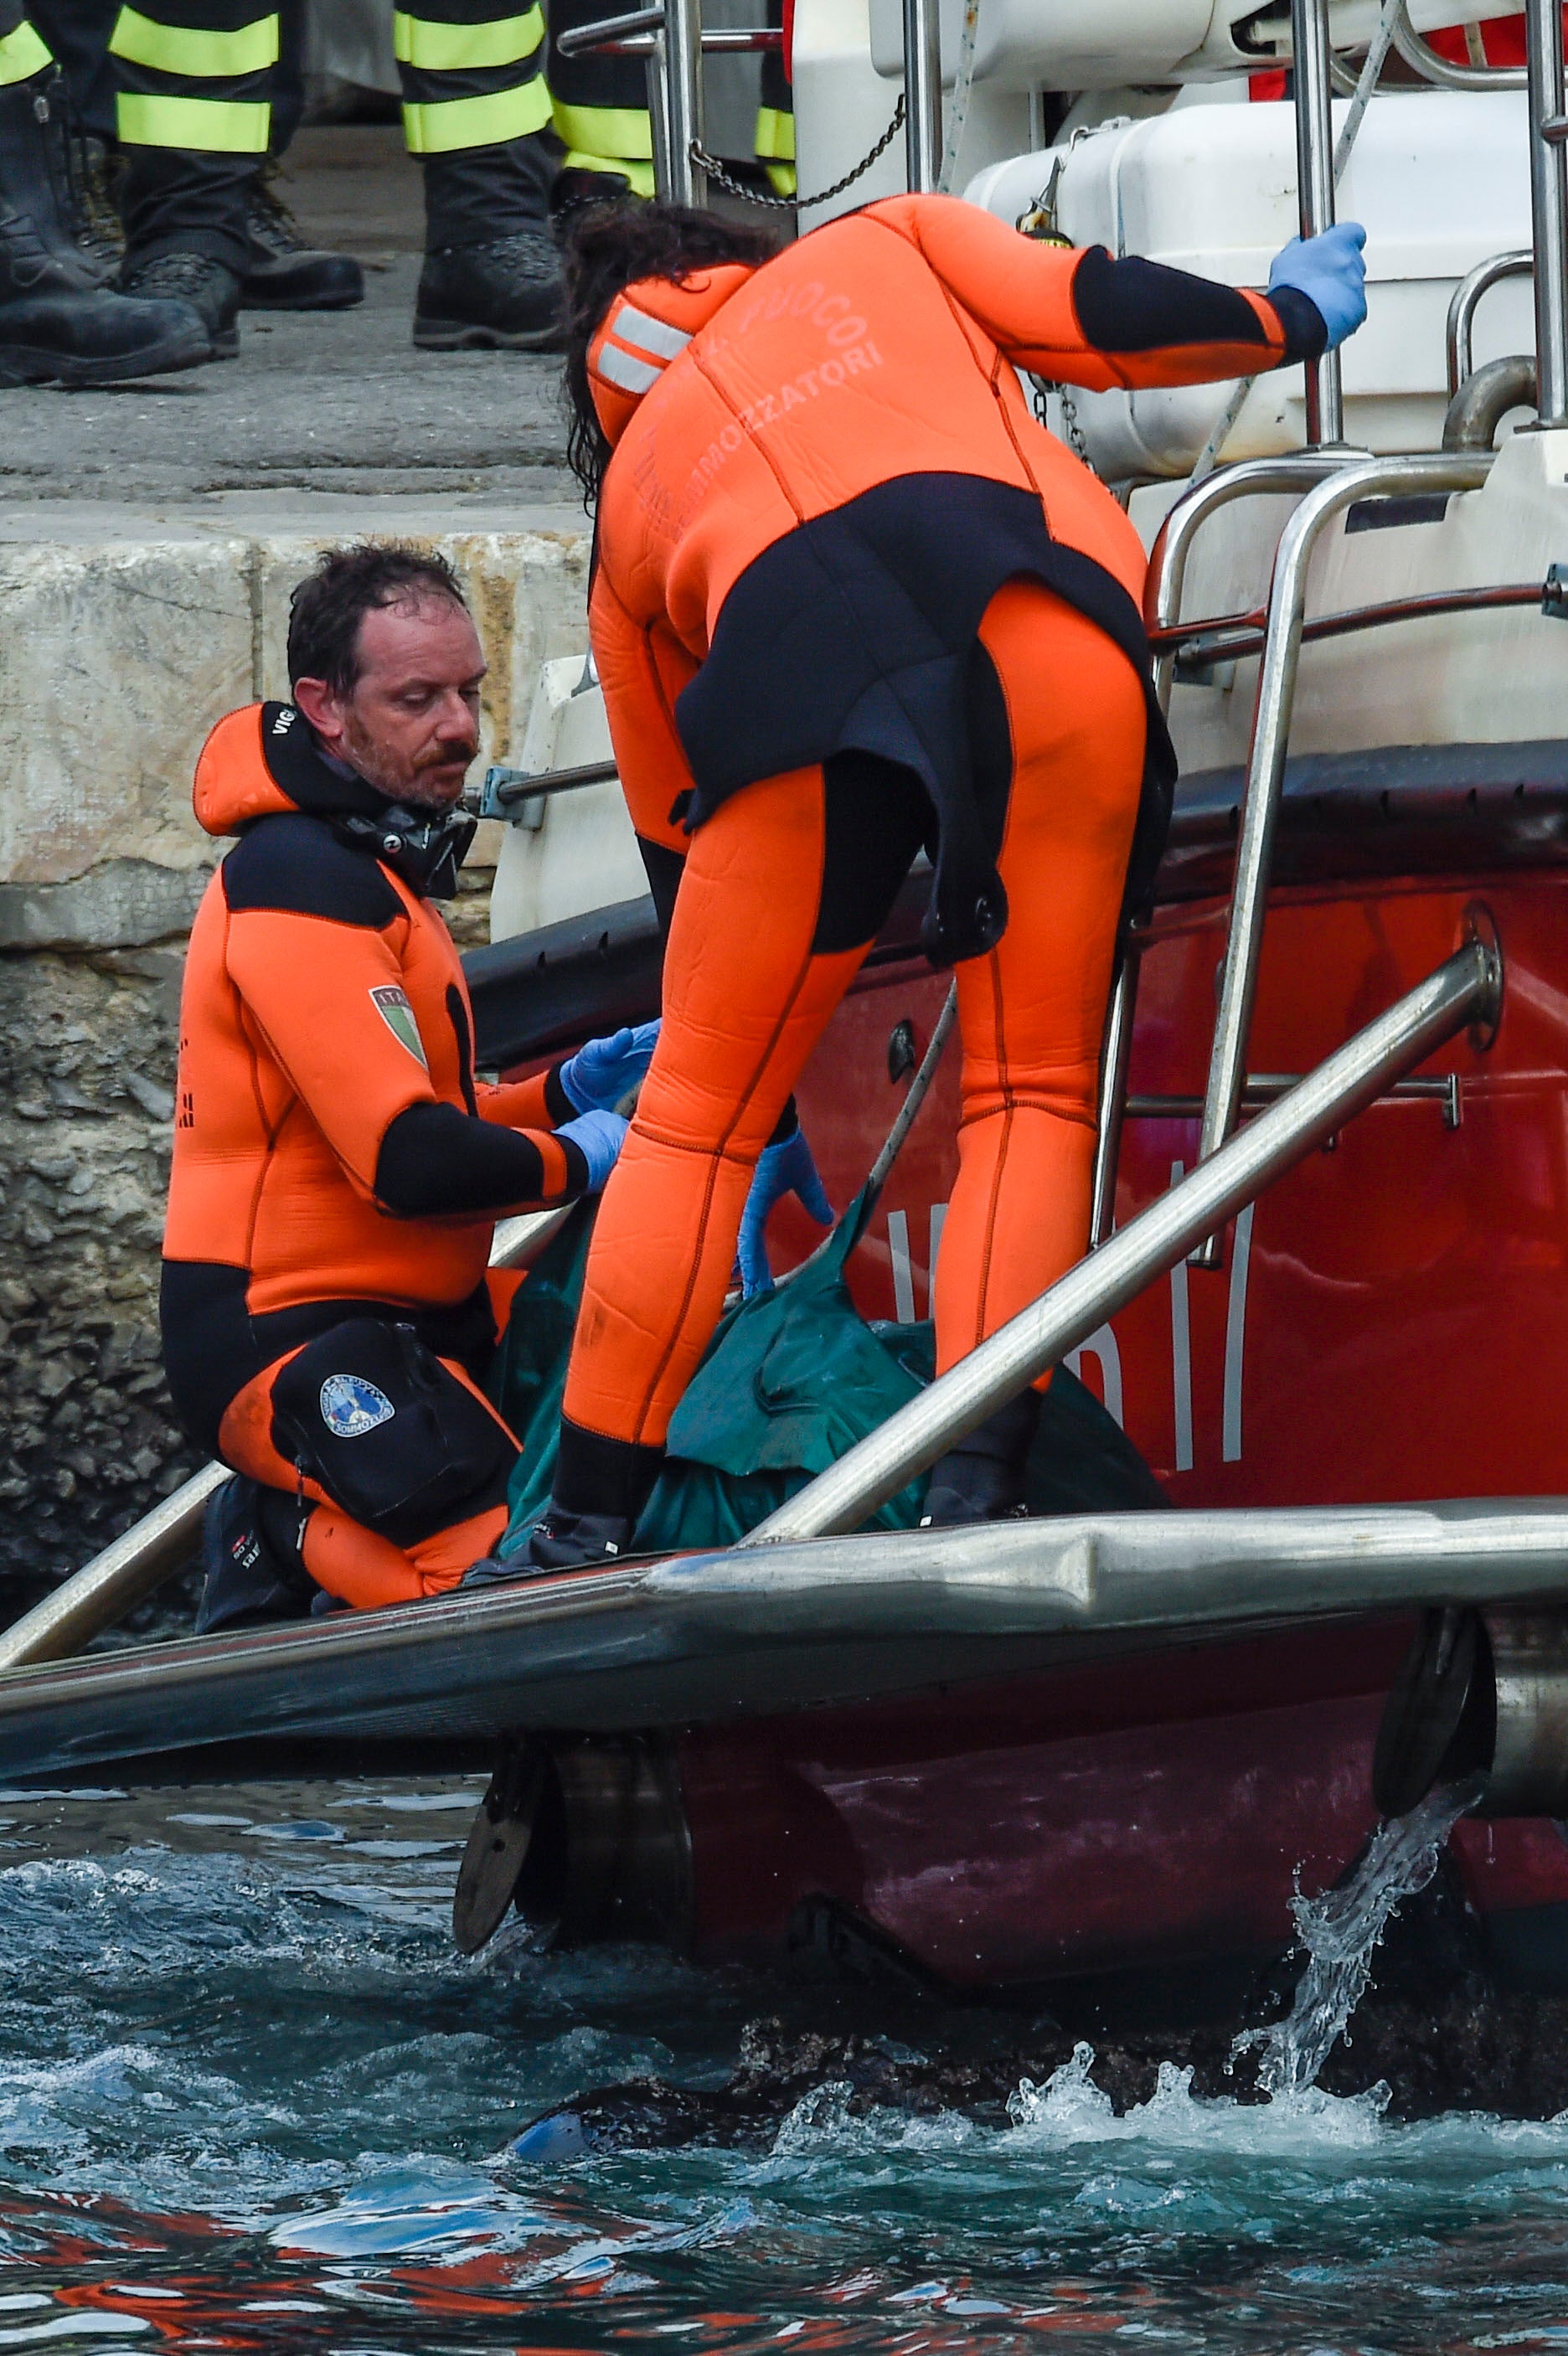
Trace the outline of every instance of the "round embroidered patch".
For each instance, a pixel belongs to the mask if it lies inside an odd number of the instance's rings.
[[[323,1382],[319,1397],[320,1411],[325,1423],[336,1438],[349,1439],[362,1435],[393,1419],[396,1409],[379,1387],[355,1375],[335,1374]]]

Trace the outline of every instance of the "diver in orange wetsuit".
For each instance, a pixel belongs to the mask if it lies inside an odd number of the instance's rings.
[[[1016,370],[1099,390],[1226,379],[1317,355],[1365,316],[1360,230],[1352,223],[1283,250],[1264,295],[1131,259],[1034,242],[961,200],[914,196],[869,205],[773,255],[755,233],[676,209],[599,211],[579,224],[568,264],[575,463],[598,509],[590,628],[620,778],[668,923],[662,1033],[621,1161],[599,1213],[571,1363],[553,1499],[518,1569],[545,1569],[622,1548],[656,1473],[671,1415],[718,1319],[744,1216],[754,1236],[771,1200],[813,1174],[791,1113],[791,1088],[924,842],[935,869],[923,940],[933,965],[956,965],[963,1051],[960,1162],[935,1286],[939,1370],[946,1368],[1036,1295],[1086,1248],[1097,1063],[1120,910],[1146,895],[1164,834],[1176,763],[1149,686],[1139,541],[1112,493],[1033,417]],[[934,1469],[929,1512],[950,1521],[1018,1511],[1038,1397],[1013,1403]]]
[[[456,577],[441,560],[407,548],[330,551],[295,595],[288,648],[294,701],[249,706],[219,723],[197,768],[195,809],[209,833],[241,837],[209,884],[193,930],[183,990],[174,1154],[165,1244],[162,1319],[169,1387],[191,1435],[246,1478],[220,1493],[209,1512],[204,1626],[308,1608],[315,1590],[360,1607],[404,1601],[449,1587],[499,1536],[516,1442],[480,1387],[519,1276],[487,1270],[496,1215],[594,1192],[611,1168],[626,1125],[610,1108],[644,1069],[655,1025],[596,1043],[538,1078],[499,1088],[476,1083],[470,1005],[459,958],[435,901],[451,894],[474,825],[456,806],[476,750],[483,653]]]

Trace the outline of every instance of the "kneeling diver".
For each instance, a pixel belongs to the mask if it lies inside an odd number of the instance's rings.
[[[1176,763],[1151,688],[1140,606],[1144,552],[1112,494],[1031,415],[1016,370],[1090,388],[1175,385],[1252,373],[1319,355],[1365,317],[1363,232],[1352,223],[1283,249],[1264,295],[1136,260],[1034,242],[961,200],[916,195],[868,205],[774,254],[757,233],[671,207],[596,210],[578,225],[567,265],[574,462],[598,514],[590,628],[620,777],[668,930],[661,1033],[620,1162],[599,1210],[571,1362],[553,1499],[517,1570],[560,1566],[622,1549],[658,1472],[670,1418],[717,1322],[758,1160],[774,1191],[811,1177],[790,1091],[925,841],[936,865],[924,944],[934,966],[956,965],[963,1052],[959,1163],[935,1285],[938,1371],[946,1370],[1066,1270],[1087,1248],[1097,1066],[1120,911],[1147,896],[1167,820]],[[951,1522],[1019,1511],[1037,1393],[997,1414],[933,1470],[929,1514]]]
[[[476,749],[483,653],[456,577],[441,559],[404,547],[329,551],[294,595],[287,657],[294,700],[231,712],[212,733],[197,768],[195,809],[209,833],[241,837],[209,884],[192,934],[182,996],[177,1114],[161,1296],[166,1366],[175,1403],[193,1438],[250,1480],[220,1493],[209,1523],[208,1623],[226,1578],[225,1619],[312,1589],[360,1608],[409,1600],[450,1587],[499,1537],[516,1442],[481,1388],[519,1275],[487,1270],[496,1215],[571,1200],[603,1185],[626,1129],[611,1108],[643,1073],[656,1024],[595,1042],[538,1078],[498,1088],[476,1082],[470,1003],[456,948],[434,901],[452,894],[474,824],[455,807]]]

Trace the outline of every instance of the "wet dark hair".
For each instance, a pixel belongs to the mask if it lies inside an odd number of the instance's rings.
[[[340,697],[350,693],[360,675],[360,639],[361,623],[369,611],[439,595],[466,609],[466,600],[456,573],[440,553],[396,541],[359,544],[323,551],[314,570],[293,590],[287,641],[287,669],[291,687],[302,678],[321,680]]]
[[[650,278],[681,284],[705,268],[728,262],[759,266],[779,252],[779,241],[769,230],[729,220],[710,212],[662,203],[622,200],[594,205],[574,216],[565,248],[566,386],[571,412],[567,456],[590,511],[596,503],[611,452],[594,407],[587,369],[587,352],[613,301],[628,285]]]

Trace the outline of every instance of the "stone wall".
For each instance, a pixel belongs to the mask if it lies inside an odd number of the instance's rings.
[[[282,649],[287,591],[324,541],[350,535],[335,517],[333,529],[250,536],[188,527],[134,548],[0,541],[0,1622],[10,1618],[180,1483],[198,1459],[173,1419],[160,1368],[156,1316],[158,1254],[169,1156],[179,992],[187,926],[219,848],[197,830],[189,811],[190,772],[206,730],[222,712],[260,693],[284,692]],[[400,517],[400,533],[437,541],[465,573],[491,666],[485,712],[485,756],[510,755],[540,661],[582,648],[585,549],[579,530],[441,533]],[[489,844],[482,841],[450,919],[462,946],[486,938]]]

